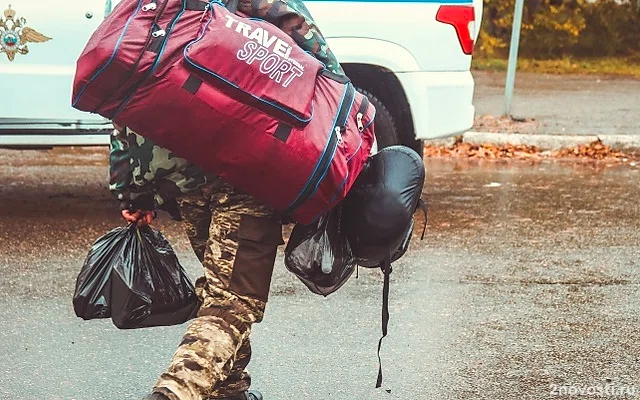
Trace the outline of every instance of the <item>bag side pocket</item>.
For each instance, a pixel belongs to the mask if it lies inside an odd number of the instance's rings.
[[[267,302],[269,291],[278,246],[284,244],[282,233],[282,226],[279,220],[273,218],[242,215],[238,232],[238,246],[229,285],[229,290],[239,295],[249,296]]]

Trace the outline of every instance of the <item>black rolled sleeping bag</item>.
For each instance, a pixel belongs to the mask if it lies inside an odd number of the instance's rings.
[[[406,252],[413,231],[413,215],[421,203],[421,196],[425,179],[425,169],[422,158],[413,150],[404,146],[392,146],[383,149],[371,157],[369,161],[360,174],[349,193],[343,201],[343,231],[348,240],[358,265],[365,267],[379,267],[387,257],[391,263],[399,258]]]

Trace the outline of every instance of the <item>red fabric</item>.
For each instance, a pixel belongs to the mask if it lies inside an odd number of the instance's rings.
[[[249,20],[230,13],[218,6],[215,10],[215,18],[205,25],[201,38],[187,48],[186,56],[187,60],[203,69],[194,68],[198,75],[213,83],[217,83],[205,69],[213,72],[234,84],[243,91],[286,108],[301,119],[308,120],[312,114],[311,105],[315,84],[315,78],[322,66],[320,62],[306,54],[296,43],[272,25],[264,21]],[[274,113],[273,107],[264,106],[258,102],[253,102],[255,106],[277,118],[281,117],[282,113]],[[226,85],[220,82],[218,86],[225,89]]]
[[[209,11],[181,11],[182,0],[164,0],[154,12],[144,12],[137,8],[139,1],[123,0],[110,16],[102,23],[79,58],[74,88],[75,107],[111,118],[119,125],[126,126],[209,172],[222,176],[229,183],[280,210],[287,210],[307,185],[327,148],[346,88],[345,84],[319,74],[323,65],[313,57],[300,49],[290,37],[269,23],[241,17],[216,4]],[[324,176],[312,196],[293,212],[292,217],[298,222],[309,223],[343,199],[365,163],[373,142],[374,107],[369,105],[362,119],[366,129],[358,130],[356,116],[364,97],[357,92],[339,142]],[[158,52],[149,51],[148,44],[154,41],[150,33],[164,28],[167,37],[157,62]],[[293,129],[285,142],[273,136],[280,123],[290,125]],[[202,80],[196,91],[185,82]],[[214,72],[232,84],[226,83],[209,72]],[[264,99],[277,107],[256,99]]]

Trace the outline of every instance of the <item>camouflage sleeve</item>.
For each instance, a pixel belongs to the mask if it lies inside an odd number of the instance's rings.
[[[164,203],[165,199],[178,197],[202,186],[209,180],[208,175],[198,168],[184,159],[176,156],[168,150],[157,145],[152,141],[141,136],[128,129],[129,154],[131,161],[131,194],[132,200],[139,194],[153,193],[156,206],[160,206]]]
[[[328,70],[344,77],[345,73],[327,43],[319,28],[315,23],[310,13],[301,0],[239,0],[238,9],[242,12],[253,17],[261,18],[277,26],[293,38],[302,49],[309,52],[325,64]]]
[[[143,208],[160,207],[168,200],[179,196],[203,185],[208,181],[208,176],[184,159],[176,156],[166,149],[126,128],[120,131],[115,130],[111,138],[111,148],[109,157],[110,171],[109,190],[122,202],[134,205],[135,208]]]

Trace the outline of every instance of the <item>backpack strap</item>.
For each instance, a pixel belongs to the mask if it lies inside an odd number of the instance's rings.
[[[382,316],[382,336],[379,341],[378,348],[379,371],[376,384],[376,388],[381,387],[382,381],[382,370],[380,354],[381,346],[383,338],[386,337],[388,331],[389,313],[389,302],[390,280],[390,275],[392,271],[391,264],[391,257],[389,254],[382,263],[381,268],[384,274],[383,293]]]
[[[422,235],[421,236],[421,240],[424,240],[424,238],[428,221],[428,210],[427,203],[421,198],[420,197],[418,204],[418,208],[419,208],[423,211],[425,219]]]

